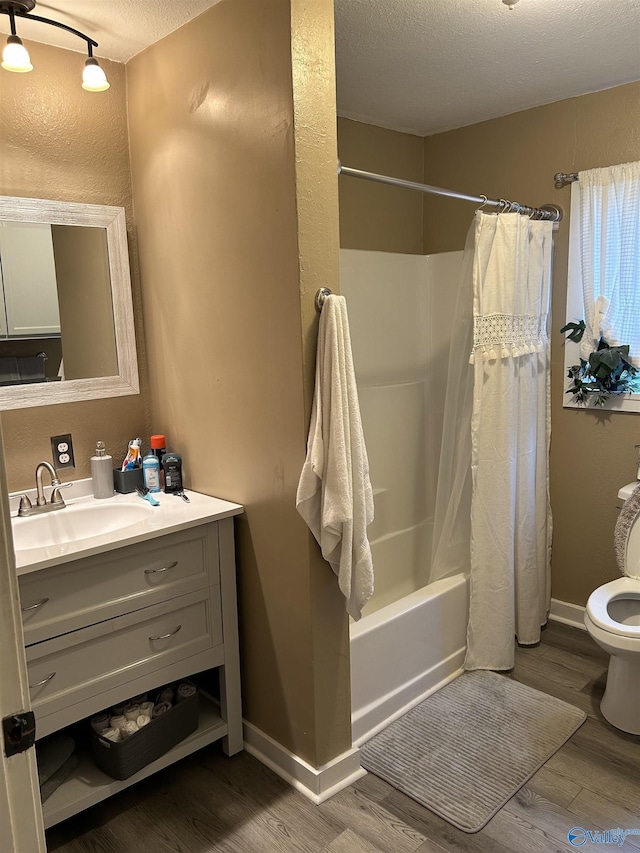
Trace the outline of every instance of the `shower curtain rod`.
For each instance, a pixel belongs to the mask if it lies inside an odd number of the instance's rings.
[[[477,203],[483,208],[488,207],[498,208],[498,213],[513,212],[529,215],[533,218],[555,222],[560,222],[563,217],[563,210],[555,205],[550,204],[535,208],[504,199],[489,199],[485,196],[473,196],[437,187],[351,168],[343,166],[338,160],[338,174],[419,191],[425,193],[439,195]]]

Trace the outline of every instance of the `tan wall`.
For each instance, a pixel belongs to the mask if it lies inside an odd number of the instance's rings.
[[[342,248],[372,250],[402,253],[419,254],[423,252],[423,217],[421,194],[342,175],[339,180],[340,204],[340,243]],[[424,162],[423,139],[419,137],[339,117],[338,122],[338,153],[342,164],[349,167],[418,182],[423,182]]]
[[[305,451],[316,318],[311,307],[317,277],[337,290],[336,155],[334,111],[332,2],[300,0],[226,0],[133,59],[127,66],[133,185],[139,235],[153,430],[166,433],[169,447],[184,453],[186,484],[201,491],[244,503],[247,512],[237,523],[244,717],[283,745],[317,766],[350,747],[347,623],[333,573],[310,546],[308,530],[295,510],[295,493]],[[295,68],[292,82],[291,14],[293,13]]]
[[[635,414],[569,410],[562,407],[564,376],[562,336],[558,333],[565,316],[570,189],[554,189],[553,176],[557,171],[570,172],[640,159],[640,82],[556,103],[431,137],[425,140],[425,181],[469,193],[508,198],[529,204],[558,203],[566,211],[556,241],[553,306],[551,496],[554,519],[552,595],[561,600],[583,605],[594,588],[618,575],[612,549],[618,487],[635,479],[634,445],[640,441],[640,419]],[[457,201],[425,196],[425,249],[427,253],[462,249],[474,206]]]
[[[125,69],[122,65],[105,61],[104,65],[111,84],[109,91],[98,94],[84,92],[81,87],[83,54],[30,42],[28,46],[35,70],[27,74],[0,73],[0,194],[123,206],[127,210],[137,340],[143,393],[135,396],[4,412],[2,418],[9,490],[32,488],[36,462],[52,457],[49,436],[70,431],[74,437],[76,469],[66,473],[65,479],[89,476],[89,461],[97,439],[103,439],[115,456],[125,452],[130,438],[148,433],[145,398],[144,350],[135,239],[133,230],[126,115]]]

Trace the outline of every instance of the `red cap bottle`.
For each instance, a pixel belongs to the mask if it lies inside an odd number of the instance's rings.
[[[162,458],[166,453],[166,442],[165,435],[161,434],[154,434],[156,435],[151,435],[150,440],[151,451],[158,459],[160,467],[160,484],[163,489],[164,487],[164,471],[162,465]]]
[[[158,457],[160,461],[163,454],[166,453],[166,442],[165,435],[161,434],[157,434],[150,437],[150,442],[151,448],[154,454]]]

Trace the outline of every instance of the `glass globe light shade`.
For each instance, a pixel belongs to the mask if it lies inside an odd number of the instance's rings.
[[[30,59],[29,53],[18,36],[10,35],[2,54],[2,61],[1,65],[3,69],[18,73],[25,73],[33,70],[33,66]]]
[[[110,86],[104,71],[99,65],[95,58],[91,57],[86,60],[82,77],[82,88],[91,92],[99,92],[107,90]]]

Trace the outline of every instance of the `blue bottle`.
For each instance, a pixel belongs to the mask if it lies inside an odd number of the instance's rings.
[[[142,465],[144,486],[148,488],[150,492],[160,492],[160,464],[158,458],[152,450],[144,457]]]

